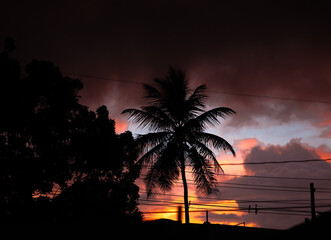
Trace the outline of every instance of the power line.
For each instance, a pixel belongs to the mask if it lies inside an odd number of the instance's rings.
[[[280,212],[264,211],[259,211],[259,214],[268,214],[281,215],[285,215],[296,216],[300,216],[309,217],[310,215],[309,213],[305,214],[301,213],[292,213]]]
[[[323,158],[319,159],[312,159],[294,160],[275,161],[268,161],[254,162],[250,162],[232,163],[224,162],[226,163],[220,163],[221,166],[226,166],[231,165],[235,166],[236,165],[257,165],[276,164],[282,164],[295,163],[299,163],[318,162],[326,162],[331,161],[331,158]],[[150,165],[146,164],[142,164],[142,166],[146,167],[150,167]],[[191,167],[194,165],[190,164],[185,164],[185,166]]]
[[[239,207],[226,205],[225,203],[197,203],[193,202],[189,204],[191,209],[191,205],[198,206],[208,207],[227,208],[233,209],[234,211],[240,209],[248,210],[248,208],[241,208]],[[160,206],[178,206],[178,204],[182,205],[183,203],[184,202],[172,201],[161,200],[147,199],[140,199],[139,201],[147,202],[146,204],[144,203],[142,204],[148,205],[150,202],[155,203],[162,203],[158,205]],[[278,207],[280,206],[274,207],[259,207],[259,209],[264,210],[275,210],[294,209],[310,209],[310,205],[299,205],[295,206],[286,206]],[[331,204],[322,205],[317,205],[316,208],[320,208],[331,207]],[[153,205],[157,205],[159,204],[155,204]]]
[[[245,199],[222,199],[218,197],[206,197],[189,195],[188,197],[193,199],[208,200],[225,201],[229,201],[227,202],[232,203],[232,201],[236,201],[238,203],[289,203],[306,202],[310,203],[310,200],[306,199],[283,199],[265,200]],[[183,197],[183,195],[166,193],[154,193],[155,196],[160,195],[160,196],[179,197]],[[331,199],[327,198],[321,198],[317,199],[314,200],[318,201],[331,201]],[[142,191],[139,193],[146,194],[148,193],[144,191]]]
[[[301,206],[297,206],[275,207],[262,207],[256,208],[258,213],[265,213],[285,215],[300,215],[309,216],[310,210],[309,212],[310,206],[308,205]],[[250,207],[237,207],[219,204],[207,204],[191,203],[191,205],[195,205],[199,207],[190,206],[190,212],[203,212],[207,211],[212,212],[245,212],[250,210]],[[148,205],[164,207],[170,207],[184,204],[182,202],[164,201],[153,201],[146,199],[147,203],[140,203],[140,205]],[[162,211],[155,210],[157,211],[143,211],[143,214],[151,214],[172,213],[177,213],[177,211],[168,210],[166,211]],[[331,207],[329,203],[328,205],[319,205],[315,208],[327,208]],[[215,207],[213,208],[205,208],[206,207]],[[154,202],[160,202],[158,203],[152,203]]]
[[[264,188],[260,188],[244,187],[228,186],[221,186],[224,188],[242,189],[247,190],[251,190],[268,191],[275,191],[292,192],[300,192],[305,193],[310,191],[298,190],[281,189]],[[327,192],[327,193],[331,193],[331,192]],[[323,192],[325,192],[324,190]]]
[[[217,175],[230,176],[239,177],[256,178],[264,178],[275,179],[292,180],[301,180],[318,181],[331,181],[331,178],[312,178],[294,177],[287,177],[273,176],[269,176],[253,175],[249,175],[231,174],[219,174]]]
[[[152,205],[150,204],[157,206],[176,206],[185,204],[183,202],[173,201],[156,200],[146,199],[140,199],[140,201],[146,202],[148,203],[139,203],[139,205]],[[249,210],[249,207],[240,207],[232,206],[221,204],[216,204],[196,203],[190,203],[190,208],[192,208],[192,205],[199,206],[200,206],[199,210],[202,207],[209,207],[226,208],[230,208],[227,210],[234,210],[232,211],[243,210]],[[276,206],[270,207],[265,207],[267,206],[261,207],[260,204],[258,210],[285,210],[290,209],[288,210],[295,209],[310,209],[310,205],[288,206],[284,206],[278,207],[280,206],[274,207]],[[328,204],[324,205],[317,205],[316,208],[327,208],[331,207],[331,204]],[[210,208],[204,208],[203,209],[207,210],[209,209],[210,211]]]
[[[280,212],[264,211],[260,211],[259,214],[261,213],[264,214],[270,214],[283,215],[300,216],[304,216],[306,217],[311,216],[307,213],[308,214],[296,213],[286,213]],[[177,213],[177,211],[149,211],[147,212],[143,212],[143,214],[158,214],[173,213]],[[227,210],[209,210],[207,211],[213,212],[217,212],[221,211],[223,212]],[[192,212],[206,212],[206,210],[195,210],[193,211],[189,211]]]
[[[232,95],[244,97],[262,98],[271,99],[282,100],[289,101],[310,102],[310,103],[331,104],[331,101],[325,101],[321,100],[309,99],[294,98],[275,96],[265,95],[249,94],[245,93],[231,92],[215,90],[207,90],[207,92],[219,94]],[[135,81],[129,80],[123,80],[111,78],[85,74],[68,72],[64,72],[64,74],[86,78],[111,81],[124,83],[135,84],[144,84],[144,82]]]
[[[296,177],[286,177],[274,176],[270,176],[252,175],[245,175],[235,174],[231,174],[215,173],[216,175],[227,176],[241,177],[250,178],[258,178],[273,179],[290,180],[299,180],[316,181],[331,181],[331,178],[314,178]],[[144,180],[141,178],[140,178],[140,179]]]
[[[305,190],[295,189],[295,187],[291,187],[291,189],[281,189],[284,188],[288,188],[286,187],[267,185],[255,185],[256,186],[260,186],[259,188],[254,186],[254,185],[244,184],[228,183],[219,183],[219,187],[224,188],[242,189],[246,190],[250,190],[269,191],[274,191],[293,192],[299,192],[303,193],[310,192],[309,190]],[[227,184],[236,185],[240,185],[249,186],[247,187],[229,186],[225,185]],[[331,193],[331,191],[329,191],[319,190],[318,193]],[[193,183],[194,184],[189,183],[187,184],[190,185],[196,185]],[[252,186],[254,187],[250,187],[251,186]],[[318,189],[317,187],[316,189]],[[327,189],[329,189],[328,187]],[[280,189],[277,189],[278,188]]]
[[[308,190],[310,188],[304,187],[294,186],[290,186],[286,185],[288,186],[274,185],[267,185],[251,184],[234,183],[230,183],[224,182],[225,183],[220,182],[220,184],[231,185],[247,186],[262,187],[266,187],[279,188],[296,189],[296,190],[300,189],[304,190]],[[323,187],[319,187],[316,189],[325,190],[331,190],[331,188]]]
[[[312,162],[316,162],[331,161],[331,158],[326,158],[324,159],[310,159],[298,160],[294,160],[276,161],[270,161],[256,162],[252,162],[234,163],[220,163],[221,166],[232,165],[257,165],[274,164],[279,164],[296,163],[301,163]]]
[[[309,200],[305,199],[288,199],[266,200],[242,200],[235,200],[235,204],[248,204],[250,203],[255,204],[259,203],[259,207],[257,208],[256,212],[269,214],[290,215],[300,215],[309,216],[310,210]],[[243,212],[251,210],[250,205],[247,207],[234,206],[228,205],[234,203],[229,201],[227,205],[226,202],[218,203],[199,203],[193,202],[190,208],[194,209],[189,212],[204,212],[206,211],[215,212],[236,211]],[[163,198],[162,200],[145,199],[141,199],[140,205],[149,205],[167,207],[178,206],[184,203],[180,201],[169,201]],[[143,211],[144,215],[145,214],[172,213],[172,211],[153,211],[149,212]],[[315,207],[317,208],[330,208],[331,204],[320,204]],[[260,203],[277,204],[278,206],[262,206],[261,207]],[[167,194],[157,194],[159,195],[174,196],[178,196],[182,197],[181,195]],[[207,198],[210,199],[220,201],[226,201],[226,199],[212,198]],[[331,199],[316,199],[320,202],[325,201],[330,201]],[[278,204],[287,204],[284,206],[280,206]],[[200,199],[200,197],[194,196],[196,198]],[[288,207],[288,204],[293,205]],[[173,213],[177,213],[174,210]]]
[[[254,162],[250,162],[246,163],[245,162],[239,163],[223,163],[219,164],[222,166],[231,165],[258,165],[275,164],[279,164],[298,163],[319,162],[327,162],[331,161],[331,158],[325,158],[323,159],[313,159],[295,160],[275,161]],[[250,175],[239,175],[233,174],[215,173],[216,175],[225,176],[247,177],[260,178],[278,179],[295,180],[301,180],[320,181],[331,181],[331,178],[313,178],[293,177],[268,176]],[[150,167],[150,165],[145,165],[141,165],[145,167]],[[189,164],[184,165],[190,167],[193,165]],[[188,172],[191,173],[193,172]]]
[[[191,202],[190,204],[190,208],[192,208],[191,205],[196,206],[200,206],[200,210],[201,208],[201,206],[206,207],[216,207],[221,208],[219,207],[226,208],[230,208],[234,210],[238,209],[239,208],[235,206],[231,206],[222,204],[204,203],[199,203]],[[147,199],[140,199],[139,201],[155,202],[164,203],[160,206],[169,206],[167,205],[162,205],[165,203],[171,204],[173,206],[175,203],[175,206],[178,206],[178,204],[182,205],[183,203],[184,202],[172,201],[157,200]]]
[[[309,200],[297,199],[279,199],[277,200],[242,200],[241,203],[266,203],[289,204],[295,204],[295,206],[261,206],[257,208],[258,213],[272,214],[283,215],[287,215],[310,216],[310,205],[299,205],[309,203]],[[212,212],[249,212],[250,207],[240,207],[225,205],[223,205],[227,203],[216,204],[210,203],[191,203],[192,206],[190,208],[190,212],[203,212],[207,211]],[[138,205],[148,205],[164,207],[176,207],[183,204],[183,202],[173,201],[158,200],[144,199],[140,199],[144,202]],[[165,211],[157,211],[143,211],[143,214],[150,214],[173,213],[177,213],[177,211],[173,211],[169,210]],[[325,204],[323,205],[317,205],[316,208],[330,208],[331,204]],[[330,201],[331,199],[318,199],[318,201],[326,200]],[[236,200],[237,205],[241,201]],[[168,195],[174,196],[171,194],[163,194]],[[179,194],[175,196],[180,196]]]
[[[257,208],[258,212],[257,214],[263,213],[268,214],[288,215],[309,216],[310,212],[309,211],[301,210],[297,210],[289,208]],[[249,211],[249,208],[228,209],[211,209],[205,208],[201,209],[197,208],[193,210],[190,210],[190,213],[204,212],[208,211],[209,212],[245,212]],[[170,210],[164,211],[160,210],[157,210],[153,211],[143,211],[143,214],[162,214],[177,213],[177,211],[175,210]],[[297,207],[300,208],[309,209],[309,205],[304,207]],[[317,206],[320,207],[330,207],[331,205],[326,205],[328,206]],[[148,205],[152,205],[150,204],[145,204]],[[164,205],[159,205],[162,206]]]
[[[219,181],[218,186],[222,187],[233,188],[245,189],[264,190],[272,191],[272,190],[277,191],[281,191],[300,192],[309,192],[309,188],[305,187],[293,186],[285,185],[287,186],[275,185],[265,185],[255,184],[235,183],[224,182],[220,182]],[[323,193],[324,192],[330,192],[331,194],[331,191],[323,191],[326,190],[331,190],[331,188],[324,187],[321,187],[317,188],[319,192]],[[195,185],[195,184],[194,180],[188,179],[187,178],[188,185]],[[230,187],[225,185],[243,186],[247,186],[250,188],[241,187]],[[251,188],[252,187],[260,187],[258,188]],[[138,178],[142,180],[144,179],[140,178]],[[194,182],[192,183],[189,182]],[[271,189],[268,188],[273,188]]]
[[[252,184],[236,183],[230,183],[224,182],[220,182],[220,184],[231,185],[245,186],[262,187],[266,187],[281,188],[296,189],[300,189],[307,190],[310,188],[304,187],[292,186],[288,186],[272,185],[268,185]],[[331,190],[331,188],[328,189]]]

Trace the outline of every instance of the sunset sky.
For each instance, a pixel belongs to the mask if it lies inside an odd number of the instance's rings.
[[[216,195],[204,196],[195,191],[194,183],[189,181],[190,205],[192,222],[201,223],[205,221],[205,209],[218,210],[209,212],[209,221],[213,223],[236,224],[243,222],[250,226],[285,229],[304,221],[305,217],[310,218],[309,183],[313,182],[317,190],[315,194],[317,211],[331,210],[331,161],[277,164],[245,165],[241,163],[320,159],[331,159],[331,8],[320,1],[222,1],[154,0],[128,1],[123,0],[63,1],[17,1],[13,0],[1,5],[0,26],[0,42],[7,36],[12,36],[16,42],[16,51],[11,55],[24,65],[33,59],[54,61],[64,75],[80,79],[84,85],[81,102],[94,110],[101,105],[107,106],[119,132],[129,130],[136,134],[143,133],[119,114],[126,108],[138,108],[145,104],[141,83],[152,83],[153,78],[165,76],[170,65],[184,70],[192,88],[205,83],[208,89],[207,109],[220,106],[231,107],[238,114],[222,121],[222,126],[209,131],[221,136],[234,146],[237,153],[236,159],[226,153],[217,153],[219,163],[237,163],[241,165],[222,165],[225,175],[218,175],[220,192]],[[145,219],[167,218],[176,219],[177,202],[183,202],[181,182],[171,192],[158,194],[147,201],[143,182],[140,178],[137,182],[141,190],[140,209],[146,212]],[[258,210],[255,215],[255,204]]]

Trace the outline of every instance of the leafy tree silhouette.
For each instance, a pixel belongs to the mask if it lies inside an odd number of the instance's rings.
[[[221,171],[222,170],[211,148],[218,150],[230,151],[235,157],[235,152],[231,145],[221,137],[205,132],[206,127],[214,127],[220,123],[218,118],[224,118],[235,113],[235,111],[226,107],[220,107],[205,111],[205,102],[207,98],[205,85],[198,86],[194,91],[189,88],[184,72],[170,68],[168,74],[162,79],[154,79],[155,86],[144,84],[145,98],[149,101],[149,105],[141,107],[141,109],[126,109],[121,113],[128,116],[129,120],[143,129],[147,127],[150,133],[144,135],[140,135],[137,139],[139,149],[143,154],[136,163],[141,165],[146,164],[150,167],[146,176],[145,181],[149,196],[153,193],[153,189],[158,186],[164,191],[169,191],[181,174],[184,191],[185,222],[189,224],[189,210],[187,182],[185,173],[186,163],[192,166],[194,180],[197,185],[197,189],[205,193],[209,194],[216,190],[217,182],[214,171]]]
[[[26,197],[28,182],[23,180],[26,175],[26,163],[33,159],[33,151],[27,145],[29,138],[26,127],[29,117],[28,110],[23,107],[24,103],[24,96],[20,95],[23,87],[21,76],[21,69],[18,61],[10,57],[10,53],[15,50],[15,41],[8,36],[5,40],[5,48],[0,54],[0,107],[1,111],[0,124],[0,207],[0,216],[7,216],[6,220],[11,221],[16,216],[22,216],[21,212],[25,212],[29,203],[31,203],[31,196],[28,201]]]
[[[83,88],[83,84],[78,80],[63,76],[58,68],[52,62],[34,60],[25,67],[26,76],[21,77],[21,69],[18,61],[9,57],[10,53],[15,50],[15,41],[11,38],[5,38],[5,49],[0,54],[0,107],[1,111],[0,126],[0,222],[13,223],[37,221],[38,222],[63,222],[73,219],[79,222],[90,222],[97,218],[101,221],[106,219],[139,220],[141,216],[137,208],[138,188],[134,183],[135,179],[139,176],[140,168],[134,163],[138,156],[136,143],[130,131],[116,136],[114,125],[115,121],[109,118],[109,113],[106,106],[101,106],[94,112],[79,103],[79,91]],[[58,195],[54,198],[49,197],[55,185],[59,187]],[[36,194],[41,196],[32,198]]]
[[[43,61],[33,61],[26,66],[26,77],[20,78],[20,68],[18,62],[9,58],[9,54],[14,48],[13,44],[6,41],[6,49],[1,56],[0,73],[2,87],[1,106],[4,116],[1,120],[0,134],[1,138],[1,176],[4,187],[1,191],[2,208],[7,210],[2,214],[15,221],[30,221],[33,205],[32,194],[37,191],[41,193],[50,192],[55,182],[63,187],[71,177],[68,148],[70,144],[71,124],[73,114],[79,106],[77,93],[82,87],[81,81],[63,77],[54,63]]]
[[[104,105],[97,109],[96,114],[86,108],[81,109],[73,123],[76,127],[71,139],[72,167],[74,174],[73,184],[63,189],[60,195],[54,199],[55,207],[62,208],[62,213],[57,218],[62,222],[78,222],[83,223],[137,221],[141,220],[141,213],[138,211],[137,204],[139,188],[134,183],[140,172],[140,168],[134,163],[138,156],[136,143],[131,133],[127,132],[116,135],[114,126],[115,122],[109,118],[107,109]]]

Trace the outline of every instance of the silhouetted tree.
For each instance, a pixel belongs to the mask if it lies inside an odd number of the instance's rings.
[[[216,190],[217,181],[213,171],[220,171],[221,168],[211,148],[218,150],[230,151],[235,156],[235,152],[230,144],[221,137],[205,132],[206,127],[214,127],[220,123],[218,117],[224,118],[235,113],[232,109],[224,107],[215,108],[205,112],[205,102],[207,97],[205,93],[206,86],[202,85],[193,90],[189,88],[185,75],[182,71],[171,68],[168,73],[163,79],[154,79],[155,86],[144,84],[145,97],[149,102],[148,106],[141,107],[141,109],[127,109],[122,112],[127,115],[128,119],[142,128],[147,128],[151,132],[144,135],[140,135],[137,140],[140,151],[144,153],[138,161],[138,164],[147,164],[149,168],[145,181],[149,196],[157,185],[164,191],[169,191],[181,174],[184,191],[185,217],[186,223],[189,223],[189,210],[187,182],[185,173],[186,167],[186,163],[190,165],[193,171],[194,180],[197,185],[197,189],[208,194]]]
[[[74,127],[68,148],[70,159],[68,166],[72,174],[70,179],[67,184],[61,187],[61,192],[55,197],[48,200],[42,197],[35,200],[35,205],[34,220],[38,222],[47,220],[57,223],[103,223],[136,222],[141,220],[141,214],[137,207],[137,201],[139,197],[139,188],[134,183],[141,169],[134,164],[137,157],[137,148],[136,143],[130,132],[126,132],[119,135],[115,134],[114,121],[108,117],[108,111],[105,106],[101,106],[96,112],[90,111],[84,106],[76,113],[72,123]]]
[[[76,127],[71,139],[72,165],[74,179],[72,179],[73,184],[64,189],[59,196],[54,199],[55,206],[62,209],[61,216],[56,217],[62,222],[105,222],[136,221],[141,220],[141,215],[137,207],[138,194],[139,188],[134,183],[140,172],[140,168],[134,164],[138,154],[136,143],[130,132],[126,132],[119,135],[115,134],[114,121],[108,117],[108,109],[104,106],[100,106],[95,113],[90,111],[86,108],[82,108],[80,114],[83,117],[76,117],[73,123]]]
[[[10,53],[15,50],[15,44],[12,38],[6,38],[4,51],[0,53],[0,108],[1,112],[0,123],[0,222],[16,222],[44,221],[56,222],[65,221],[69,219],[79,219],[83,213],[83,219],[106,218],[137,219],[141,218],[137,207],[138,189],[134,182],[139,175],[140,169],[134,163],[137,157],[137,150],[136,143],[129,131],[120,135],[115,134],[114,120],[109,118],[109,113],[106,107],[102,105],[95,113],[79,103],[79,92],[83,86],[79,80],[63,76],[59,70],[52,62],[35,60],[26,66],[26,75],[21,78],[21,69],[18,61],[10,58]],[[51,196],[54,186],[58,187],[57,197],[53,198]],[[74,211],[80,206],[84,206],[83,212]]]
[[[54,182],[63,186],[71,178],[68,147],[70,143],[71,125],[73,114],[79,106],[77,93],[82,87],[80,81],[64,77],[51,62],[41,61],[32,61],[26,68],[26,74],[25,78],[20,78],[20,69],[17,61],[9,58],[8,53],[14,49],[13,43],[7,41],[6,49],[2,55],[0,69],[1,75],[1,107],[2,113],[0,130],[1,142],[1,171],[2,182],[5,186],[1,190],[1,198],[6,214],[16,221],[26,221],[30,218],[33,205],[32,194],[37,191],[41,193],[51,192]]]
[[[5,47],[2,53],[0,53],[0,109],[1,113],[0,122],[0,210],[0,217],[7,216],[6,220],[10,221],[12,216],[22,216],[22,212],[26,210],[26,205],[31,202],[31,196],[28,202],[25,197],[27,191],[26,187],[28,184],[24,177],[28,176],[26,168],[34,157],[33,151],[28,147],[29,139],[29,135],[26,127],[28,120],[30,111],[24,107],[25,103],[22,94],[23,85],[21,77],[21,70],[20,65],[17,60],[10,58],[10,54],[15,48],[15,44],[12,38],[7,37],[5,40]]]
[[[34,186],[40,193],[49,192],[52,188],[54,183],[58,183],[61,187],[66,185],[66,181],[72,178],[69,165],[70,161],[70,155],[69,148],[71,144],[71,139],[74,128],[73,122],[76,116],[75,114],[80,108],[78,92],[83,87],[82,83],[78,80],[62,76],[59,70],[53,63],[46,61],[34,61],[26,66],[25,88],[28,94],[26,98],[32,102],[33,108],[33,114],[27,127],[31,137],[31,148],[34,151],[36,164],[35,168],[37,169],[36,176],[44,181],[37,180],[39,186]]]

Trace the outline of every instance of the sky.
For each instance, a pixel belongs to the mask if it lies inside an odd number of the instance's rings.
[[[202,223],[206,220],[204,210],[208,207],[228,210],[209,212],[209,220],[213,223],[235,224],[243,222],[250,226],[284,229],[303,222],[305,217],[310,217],[309,200],[309,183],[314,182],[316,189],[316,206],[331,205],[331,161],[300,163],[248,165],[242,163],[331,158],[331,22],[330,7],[321,1],[294,0],[290,1],[198,1],[152,0],[130,1],[126,0],[62,1],[19,1],[11,0],[3,4],[0,19],[0,42],[7,36],[12,36],[16,42],[16,51],[11,56],[19,59],[23,66],[33,59],[54,61],[64,75],[81,79],[84,85],[80,101],[94,110],[102,104],[108,107],[111,118],[115,119],[117,132],[129,130],[136,134],[141,133],[136,127],[129,124],[120,113],[127,108],[138,108],[145,105],[141,83],[152,83],[154,78],[164,76],[170,66],[184,70],[192,88],[205,83],[208,89],[207,109],[224,105],[233,109],[238,113],[221,122],[221,126],[209,131],[221,136],[234,146],[237,153],[236,159],[226,153],[216,153],[220,163],[238,163],[242,165],[223,165],[224,175],[218,175],[219,191],[218,195],[204,196],[196,192],[192,181],[189,190],[191,201],[191,217],[194,222]],[[176,203],[182,201],[182,189],[180,183],[167,195],[157,194],[155,198],[146,200],[142,180],[137,180],[141,190],[141,209],[146,212],[176,211]],[[145,214],[145,219],[154,219],[159,217],[176,219],[176,213]],[[330,211],[331,207],[319,207],[318,211]],[[261,185],[267,185],[269,190],[261,190]],[[258,210],[255,215],[255,204]]]

